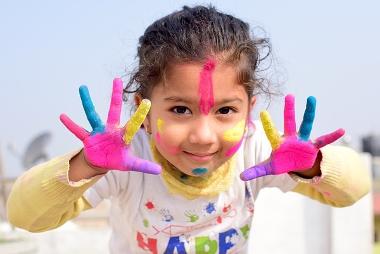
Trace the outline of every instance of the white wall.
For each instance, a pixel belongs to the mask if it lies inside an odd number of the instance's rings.
[[[285,254],[289,253],[294,254],[372,254],[373,250],[373,218],[372,193],[368,194],[352,206],[344,208],[334,208],[324,205],[295,193],[284,193],[274,188],[261,190],[255,206],[255,214],[251,232],[252,237],[251,240],[255,254]],[[362,156],[366,161],[370,170],[370,158],[367,154]]]

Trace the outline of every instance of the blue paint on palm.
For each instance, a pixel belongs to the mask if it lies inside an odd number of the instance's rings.
[[[88,120],[92,128],[93,128],[92,135],[97,133],[104,132],[105,127],[101,119],[95,110],[95,108],[88,90],[87,86],[83,85],[79,87],[79,90],[80,96],[85,113]]]
[[[202,175],[206,173],[207,173],[208,170],[205,168],[196,168],[192,170],[192,173],[196,175]]]
[[[299,138],[306,141],[309,140],[314,120],[315,116],[316,106],[316,101],[315,97],[311,96],[309,98],[308,96],[306,107],[303,118],[300,128],[299,133]]]

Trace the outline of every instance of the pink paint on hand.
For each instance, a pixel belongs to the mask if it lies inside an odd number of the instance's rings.
[[[269,175],[275,175],[287,173],[291,171],[300,170],[306,170],[311,168],[314,164],[316,158],[318,154],[319,149],[314,146],[312,142],[308,141],[304,141],[300,140],[295,137],[291,137],[293,138],[288,138],[280,145],[278,149],[274,150],[271,155],[271,159],[267,162],[259,165],[256,165],[248,169],[241,173],[241,179],[245,181],[254,179],[262,176]]]
[[[334,142],[338,139],[342,137],[345,133],[344,129],[341,128],[333,132],[322,136],[316,139],[315,143],[316,147],[320,148],[326,145]]]
[[[70,132],[74,134],[76,137],[82,141],[86,139],[90,134],[89,132],[74,122],[65,114],[61,114],[60,116],[60,120]]]
[[[111,98],[110,107],[109,109],[106,128],[113,129],[111,128],[118,127],[120,122],[120,117],[122,106],[122,100],[119,99],[122,98],[123,88],[123,84],[121,79],[119,78],[115,78],[113,82],[113,90]]]
[[[285,97],[284,117],[284,132],[285,136],[294,136],[296,132],[295,112],[294,105],[294,100],[295,100],[293,95],[290,94]]]
[[[241,173],[240,178],[245,181],[268,175],[275,175],[287,173],[294,171],[308,170],[312,168],[319,152],[319,149],[335,141],[344,135],[344,129],[339,129],[336,131],[318,138],[313,143],[310,139],[306,141],[299,138],[296,131],[294,108],[294,98],[292,95],[288,95],[285,100],[284,119],[284,123],[285,135],[282,139],[280,144],[277,148],[273,150],[269,161],[252,167],[247,169]]]
[[[281,145],[278,149],[272,152],[271,166],[273,171],[272,174],[281,174],[286,173],[290,171],[297,170],[304,170],[309,169],[313,166],[318,153],[319,149],[313,145],[311,141],[301,141],[296,138],[287,138]]]
[[[76,136],[84,143],[84,155],[89,164],[102,169],[128,171],[136,171],[154,174],[159,174],[161,170],[160,166],[150,161],[143,160],[130,154],[130,146],[124,142],[123,135],[125,131],[125,127],[119,127],[120,116],[122,101],[122,81],[119,79],[115,79],[113,85],[112,97],[110,105],[106,127],[102,132],[95,132],[91,133],[74,123],[70,118],[63,114],[60,117],[63,124]],[[95,111],[91,113],[96,113]]]
[[[207,60],[207,61],[204,65],[200,75],[199,91],[200,99],[199,105],[201,113],[207,115],[212,107],[214,106],[213,86],[212,79],[212,74],[215,68],[216,62],[213,60]]]

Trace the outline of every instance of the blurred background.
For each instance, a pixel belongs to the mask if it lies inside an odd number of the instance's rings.
[[[306,99],[310,94],[317,98],[317,113],[313,131],[314,138],[341,127],[347,130],[343,143],[362,152],[374,179],[373,191],[354,207],[337,210],[306,200],[295,194],[267,193],[271,200],[258,202],[264,212],[276,209],[290,209],[285,214],[269,220],[259,214],[255,219],[261,236],[274,234],[270,224],[279,226],[280,221],[294,221],[301,227],[292,233],[278,232],[288,236],[280,242],[297,240],[299,247],[279,245],[280,249],[271,249],[261,241],[263,252],[257,246],[257,253],[312,253],[307,246],[313,246],[315,253],[365,253],[380,252],[376,244],[380,236],[380,197],[378,193],[380,186],[376,181],[380,176],[380,110],[377,102],[380,97],[379,79],[377,75],[380,68],[380,33],[378,27],[380,23],[380,2],[373,0],[352,1],[335,0],[304,1],[298,0],[272,1],[241,0],[229,1],[176,1],[172,0],[152,1],[42,1],[0,0],[0,114],[2,121],[0,128],[0,226],[0,254],[25,253],[107,253],[108,230],[107,219],[108,204],[106,203],[58,229],[47,233],[31,234],[14,229],[7,224],[4,209],[4,200],[15,177],[34,164],[78,148],[81,144],[63,127],[58,118],[60,113],[65,112],[80,125],[88,127],[78,94],[78,87],[83,84],[88,85],[98,113],[105,118],[108,109],[112,80],[116,76],[127,77],[129,72],[137,65],[135,57],[138,38],[153,21],[178,9],[185,5],[212,4],[219,10],[233,15],[249,23],[254,31],[271,39],[273,47],[273,60],[267,76],[275,85],[279,85],[283,94],[292,93],[296,96],[296,108],[298,123],[302,118]],[[269,101],[261,96],[254,117],[264,108],[268,109],[280,129],[282,125],[283,96],[278,96]],[[123,116],[124,121],[131,109],[127,104]],[[306,233],[322,240],[316,241],[305,237]],[[339,247],[348,244],[351,252]]]

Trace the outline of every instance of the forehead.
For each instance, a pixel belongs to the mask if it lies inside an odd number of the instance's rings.
[[[199,100],[199,92],[200,74],[203,68],[202,63],[183,63],[171,65],[168,69],[165,76],[164,81],[157,86],[153,95],[175,96],[184,97],[191,100]],[[248,96],[244,88],[244,86],[238,83],[237,73],[233,66],[226,64],[216,64],[215,70],[212,73],[212,79],[213,93],[216,101],[231,97],[248,98]]]

